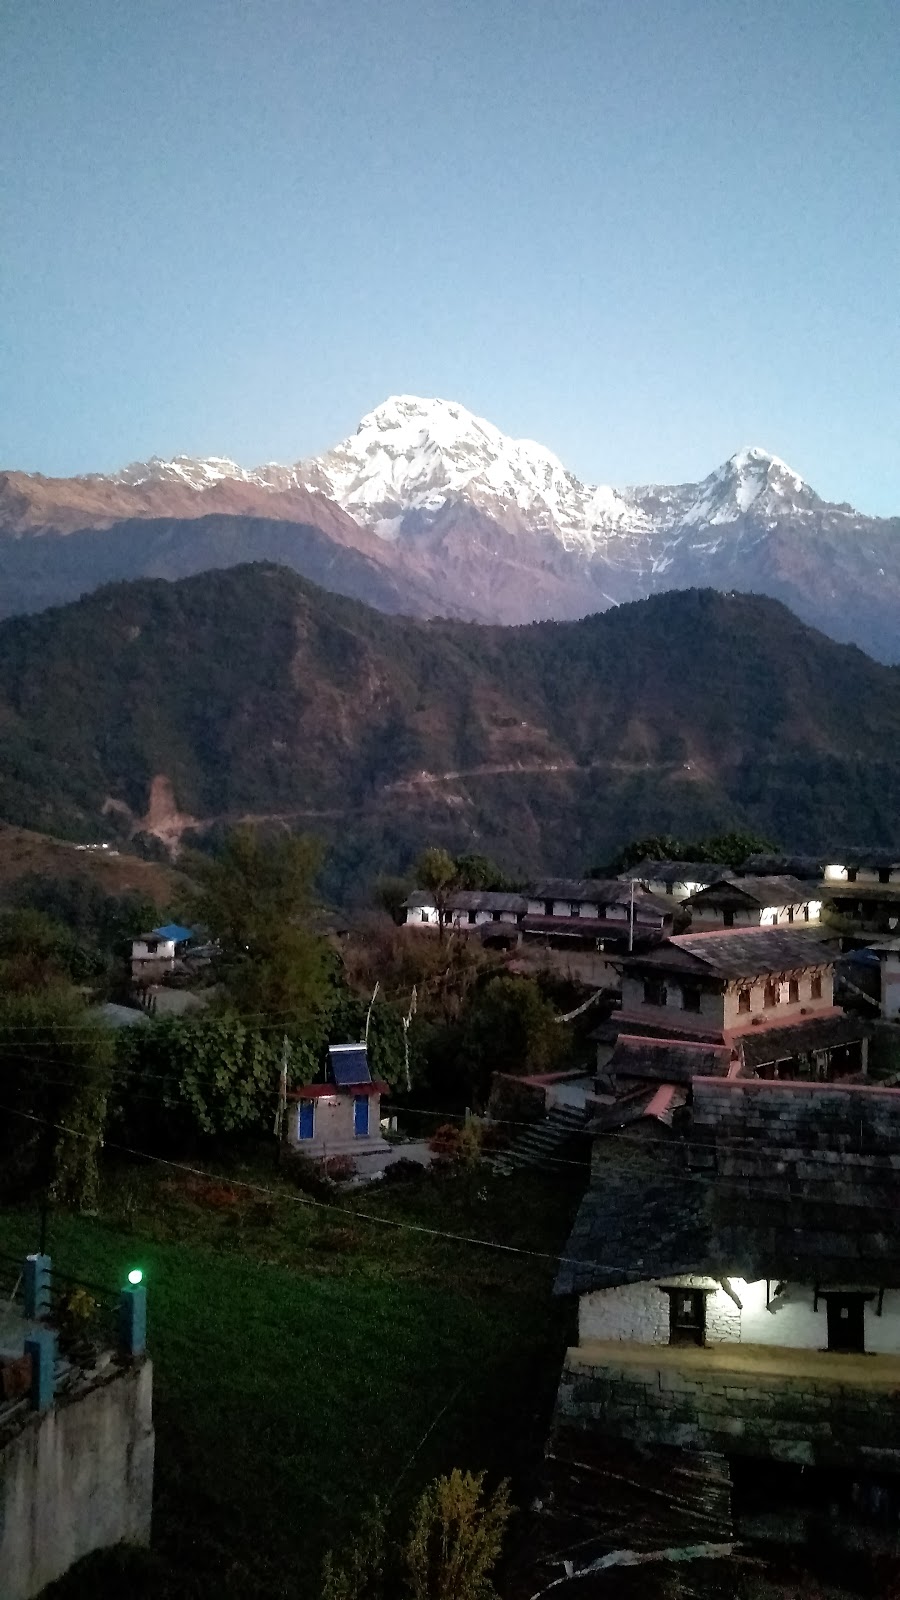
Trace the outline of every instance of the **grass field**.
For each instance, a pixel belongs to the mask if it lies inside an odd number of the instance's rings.
[[[51,1591],[54,1596],[237,1597],[317,1596],[323,1551],[340,1545],[374,1497],[390,1498],[399,1519],[432,1476],[456,1466],[512,1477],[516,1503],[525,1506],[541,1452],[572,1311],[551,1298],[554,1261],[441,1239],[385,1223],[412,1223],[553,1255],[561,1250],[585,1176],[574,1169],[496,1179],[479,1169],[356,1193],[333,1209],[314,1209],[271,1165],[254,1162],[228,1172],[273,1187],[278,1198],[198,1179],[162,1166],[119,1168],[106,1176],[101,1213],[93,1219],[58,1212],[50,1219],[49,1248],[58,1267],[97,1281],[119,1283],[131,1264],[144,1267],[149,1294],[150,1348],[155,1367],[156,1503],[152,1553],[92,1557]],[[35,1248],[34,1211],[0,1210],[0,1249]],[[351,1215],[362,1208],[379,1221]]]

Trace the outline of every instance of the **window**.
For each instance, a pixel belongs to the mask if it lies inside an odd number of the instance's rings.
[[[772,1008],[778,1005],[780,996],[779,991],[780,987],[777,981],[773,980],[768,980],[765,985],[764,996],[764,1004],[765,1008]]]
[[[687,1011],[699,1013],[701,1009],[701,993],[700,989],[697,985],[685,984],[682,987],[682,1001],[683,1009]]]
[[[811,980],[811,998],[817,1000],[822,998],[822,979],[820,974],[814,974]]]
[[[429,914],[426,910],[420,911],[420,921],[427,924],[429,921]]]
[[[787,912],[788,922],[793,924],[795,915],[795,909],[793,905],[788,907]]]
[[[669,1344],[684,1344],[703,1345],[705,1340],[705,1295],[702,1290],[690,1289],[670,1289],[665,1291],[669,1297]]]
[[[356,1096],[354,1100],[354,1133],[356,1137],[367,1137],[369,1132],[369,1101],[367,1096]]]
[[[554,913],[554,903],[551,899],[544,902],[544,914],[548,917],[552,917]]]
[[[846,878],[848,882],[857,882],[857,873],[858,869],[855,867],[848,867],[847,869]]]
[[[298,1113],[298,1138],[304,1140],[313,1138],[315,1130],[315,1103],[311,1100],[300,1102]]]
[[[788,987],[789,991],[788,998],[790,1003],[795,1003],[799,1001],[799,980],[790,978]]]
[[[467,914],[467,919],[468,925],[476,925],[476,912],[470,910]]]
[[[740,990],[738,996],[738,1013],[749,1014],[751,1010],[751,990],[746,988]]]
[[[734,910],[726,910],[723,914],[723,925],[729,928],[734,926]]]
[[[664,983],[658,979],[645,979],[643,987],[644,1002],[649,1005],[660,1006],[665,1006],[667,1002],[667,991]]]

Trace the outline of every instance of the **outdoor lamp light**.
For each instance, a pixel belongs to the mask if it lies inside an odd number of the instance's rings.
[[[128,1282],[132,1285],[136,1286],[142,1282],[143,1274],[142,1270],[139,1267],[128,1271]]]

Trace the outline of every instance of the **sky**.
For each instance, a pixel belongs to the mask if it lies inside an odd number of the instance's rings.
[[[393,392],[457,399],[510,434],[540,440],[586,482],[696,481],[743,445],[761,445],[783,457],[823,495],[877,514],[900,514],[900,9],[890,0],[362,0],[0,0],[0,467],[66,475],[174,453],[229,455],[245,465],[311,456],[354,430],[360,417]]]

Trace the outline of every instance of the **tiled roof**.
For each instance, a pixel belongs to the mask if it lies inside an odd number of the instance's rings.
[[[619,1166],[613,1162],[586,1194],[564,1251],[556,1286],[558,1293],[581,1293],[618,1284],[690,1273],[821,1285],[849,1284],[900,1287],[900,1091],[873,1087],[708,1079],[693,1082],[689,1117],[662,1152],[641,1150],[639,1157]]]
[[[857,1042],[871,1034],[871,1027],[862,1019],[849,1014],[811,1017],[794,1025],[769,1027],[757,1032],[749,1030],[741,1036],[740,1048],[746,1070],[755,1070],[766,1065],[798,1057],[813,1052],[836,1048]]]
[[[696,1076],[725,1076],[731,1063],[732,1051],[730,1046],[687,1042],[665,1038],[647,1038],[621,1033],[603,1073],[620,1078],[651,1079],[669,1083],[684,1083]]]
[[[688,906],[720,905],[729,906],[741,906],[749,903],[762,908],[770,906],[778,908],[805,903],[810,899],[810,886],[791,876],[772,876],[737,878],[725,876],[716,882],[698,891],[684,902]]]
[[[722,863],[656,861],[644,860],[620,874],[621,879],[628,881],[632,879],[667,883],[690,882],[708,884],[720,879],[727,870]]]
[[[833,966],[837,958],[835,953],[814,934],[792,927],[766,927],[680,935],[668,938],[654,950],[636,959],[635,965],[694,972],[699,975],[704,971],[726,979],[802,970],[818,966]]]
[[[787,874],[800,879],[818,879],[823,875],[826,865],[842,858],[828,855],[785,855],[757,853],[749,856],[741,865],[738,875],[763,876]]]

